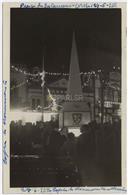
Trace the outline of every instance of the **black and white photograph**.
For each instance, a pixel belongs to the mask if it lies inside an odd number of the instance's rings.
[[[104,9],[100,10],[54,9],[25,9],[11,8],[11,15],[10,72],[10,105],[11,109],[10,138],[10,151],[11,155],[10,164],[10,187],[31,187],[50,187],[54,186],[58,187],[79,186],[121,186],[121,180],[121,97],[121,9],[115,9],[108,10]]]
[[[10,63],[9,71],[10,85],[9,93],[10,111],[9,126],[10,130],[9,143],[9,182],[10,188],[39,187],[75,187],[122,186],[122,116],[121,111],[122,107],[122,53],[121,24],[122,10],[119,8],[103,9],[50,8],[17,8],[15,7],[10,9]]]

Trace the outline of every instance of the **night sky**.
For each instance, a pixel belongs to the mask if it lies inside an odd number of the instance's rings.
[[[28,9],[12,8],[11,11],[11,59],[10,58],[11,64],[26,64],[28,69],[31,71],[33,67],[38,66],[41,70],[42,64],[43,52],[45,57],[45,71],[56,72],[69,72],[70,58],[73,31],[75,31],[79,60],[80,67],[80,71],[86,71],[95,70],[99,68],[102,68],[107,70],[111,70],[114,65],[121,66],[121,13],[120,9],[63,9]]]

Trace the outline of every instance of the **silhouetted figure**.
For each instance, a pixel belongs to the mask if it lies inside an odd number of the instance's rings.
[[[79,136],[77,144],[77,148],[79,164],[79,169],[80,169],[83,182],[87,185],[93,185],[93,178],[94,162],[94,157],[95,145],[93,132],[90,128],[89,125],[82,125],[81,128],[81,133],[83,133]]]
[[[59,151],[62,144],[61,141],[61,136],[57,129],[54,129],[51,133],[50,135],[48,149],[49,147],[49,153],[52,154],[56,155],[59,154]]]
[[[67,135],[67,139],[64,143],[61,149],[61,150],[64,155],[68,155],[72,157],[74,160],[76,157],[76,142],[75,137],[73,133],[68,133]]]

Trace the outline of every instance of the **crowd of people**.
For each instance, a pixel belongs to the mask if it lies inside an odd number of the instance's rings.
[[[90,186],[99,185],[121,185],[121,123],[120,121],[112,123],[97,124],[96,121],[92,121],[91,123],[82,125],[80,129],[81,133],[77,138],[73,133],[69,132],[67,127],[59,129],[57,123],[53,121],[47,122],[38,122],[35,124],[30,123],[26,123],[26,125],[22,125],[22,121],[14,122],[13,120],[10,125],[10,140],[11,156],[18,155],[39,155],[40,157],[44,157],[49,156],[52,163],[56,162],[57,166],[69,166],[69,162],[73,162],[74,165],[77,169],[81,176],[82,185],[92,185]],[[65,159],[58,163],[56,159]],[[66,161],[66,159],[70,159],[70,161]]]

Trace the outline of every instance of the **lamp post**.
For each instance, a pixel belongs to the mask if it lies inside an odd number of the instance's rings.
[[[44,71],[43,69],[41,78],[42,80],[42,85],[41,83],[42,91],[42,121],[44,121],[44,73],[45,75]]]
[[[106,86],[106,84],[108,80],[108,76],[107,72],[99,71],[99,75],[101,87],[100,99],[101,105],[101,124],[105,123],[104,122],[104,114],[105,116],[104,109],[104,90]]]
[[[95,81],[96,77],[95,73],[92,74],[93,88],[93,97],[94,95],[93,102],[94,106],[93,107],[94,119],[95,121],[95,108],[96,104],[95,91]]]
[[[101,124],[105,123],[104,122],[104,80],[101,80]]]
[[[42,92],[42,120],[44,123],[44,97],[45,99],[44,95],[44,91],[45,77],[44,64],[44,47],[43,50],[43,54],[42,67],[42,73],[41,77],[42,83],[41,82]]]

